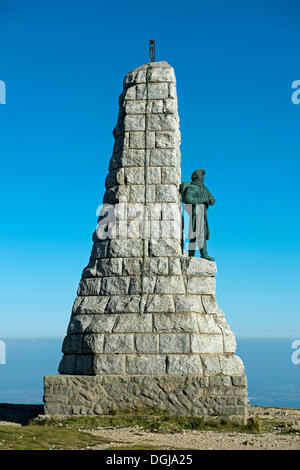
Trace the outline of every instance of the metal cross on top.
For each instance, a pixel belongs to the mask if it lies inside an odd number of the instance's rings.
[[[149,62],[155,62],[155,40],[149,40]]]

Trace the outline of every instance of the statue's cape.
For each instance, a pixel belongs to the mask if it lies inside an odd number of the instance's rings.
[[[185,204],[184,207],[185,212],[189,215],[189,220],[188,239],[190,240],[196,238],[196,243],[200,249],[204,246],[205,228],[205,208],[204,204],[199,204],[195,205],[189,204]]]

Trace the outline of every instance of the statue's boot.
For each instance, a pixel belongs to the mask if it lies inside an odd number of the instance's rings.
[[[196,249],[195,251],[196,243],[196,239],[194,238],[192,239],[190,239],[189,242],[188,250],[188,254],[190,257],[194,257],[195,255]]]
[[[202,248],[200,251],[201,254],[201,258],[211,261],[213,261],[216,259],[214,258],[209,256],[206,249]]]

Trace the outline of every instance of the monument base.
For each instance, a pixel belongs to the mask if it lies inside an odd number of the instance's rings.
[[[180,375],[166,376],[168,375],[110,376],[97,375],[93,376],[73,375],[53,375],[44,377],[44,410],[46,415],[101,415],[110,414],[114,411],[146,409],[153,408],[164,410],[172,414],[179,415],[210,416],[227,416],[238,415],[246,418],[248,405],[246,375],[224,376],[213,376],[209,377],[196,375],[190,376]]]

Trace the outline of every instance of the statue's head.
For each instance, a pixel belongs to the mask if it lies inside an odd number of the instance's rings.
[[[193,183],[196,180],[200,180],[203,184],[204,180],[205,170],[203,169],[198,169],[194,171],[191,177]]]

